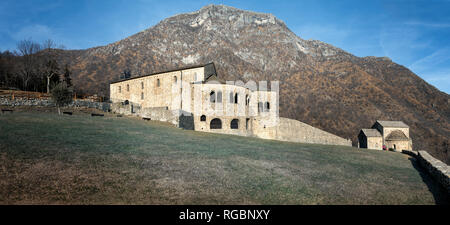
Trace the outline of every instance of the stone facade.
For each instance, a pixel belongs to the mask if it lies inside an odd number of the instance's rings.
[[[272,90],[268,91],[254,88],[238,83],[225,83],[220,81],[215,70],[215,65],[209,64],[152,74],[111,83],[110,88],[110,98],[112,102],[112,111],[118,113],[138,116],[154,120],[167,121],[179,127],[198,131],[256,137],[268,139],[297,142],[351,146],[351,141],[342,138],[295,120],[279,117],[278,106],[278,93]]]
[[[361,148],[364,148],[382,150],[384,145],[387,150],[401,151],[404,150],[412,150],[412,141],[409,135],[409,127],[401,121],[376,121],[372,127],[372,129],[362,129],[359,134],[358,137],[359,144],[357,145]]]

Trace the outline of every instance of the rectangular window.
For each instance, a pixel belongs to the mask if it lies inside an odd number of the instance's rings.
[[[222,102],[222,93],[220,90],[217,94],[217,102],[220,103]]]
[[[129,91],[129,84],[127,84],[127,91]]]
[[[144,94],[145,93],[141,92],[141,97],[142,101],[144,98]]]
[[[141,82],[141,89],[144,89],[144,82]]]
[[[121,86],[119,86],[119,93],[121,93]]]
[[[263,102],[258,102],[258,112],[263,112],[263,106],[264,108],[263,103]]]

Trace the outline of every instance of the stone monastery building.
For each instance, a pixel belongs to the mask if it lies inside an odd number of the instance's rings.
[[[278,106],[278,90],[269,90],[265,87],[257,87],[255,82],[245,84],[241,82],[224,82],[218,78],[214,63],[195,66],[124,79],[110,84],[110,98],[112,102],[112,111],[121,114],[138,116],[148,120],[167,121],[181,128],[198,131],[220,133],[296,142],[351,146],[351,141],[337,136],[296,120],[279,117]],[[277,83],[275,87],[271,82],[271,89],[278,89]]]
[[[372,128],[373,129],[362,129],[358,135],[359,147],[362,148],[374,149],[379,150],[383,150],[383,144],[386,148],[386,150],[391,149],[395,151],[408,150],[412,150],[412,141],[409,135],[409,128],[406,124],[401,121],[376,121]]]

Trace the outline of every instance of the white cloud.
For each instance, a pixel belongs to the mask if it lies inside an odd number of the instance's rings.
[[[435,28],[450,28],[450,23],[434,23],[418,21],[410,21],[403,24],[413,26],[419,26]]]
[[[440,90],[447,93],[448,94],[450,94],[450,69],[445,70],[444,68],[444,70],[436,71],[437,72],[426,73],[422,74],[422,78],[426,81],[434,86]]]
[[[431,54],[418,60],[414,62],[409,66],[407,66],[413,70],[420,71],[421,71],[436,67],[437,66],[441,64],[450,62],[450,48],[446,46],[446,48],[439,49]]]
[[[47,26],[38,24],[33,24],[35,25],[31,25],[23,27],[16,32],[14,32],[10,35],[13,39],[17,41],[31,38],[36,41],[42,41],[50,38],[54,38],[54,34],[51,29]]]

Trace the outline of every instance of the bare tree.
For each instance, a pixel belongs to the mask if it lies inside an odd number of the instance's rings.
[[[56,47],[56,46],[55,42],[51,39],[46,39],[48,40],[43,41],[42,46],[43,49],[47,51],[49,51],[54,48]]]
[[[21,67],[19,73],[19,75],[22,79],[23,84],[23,88],[25,91],[28,87],[28,82],[35,76],[37,76],[39,67],[38,57],[36,55],[41,49],[41,45],[38,43],[34,42],[30,39],[26,40],[22,40],[17,44],[17,48],[21,57]]]
[[[11,52],[7,50],[8,51],[0,52],[0,86],[10,87],[12,86],[16,87],[16,61],[17,55],[15,52]]]
[[[50,93],[50,82],[53,76],[59,76],[60,70],[60,69],[57,62],[56,57],[54,50],[56,47],[56,45],[54,41],[50,39],[48,39],[43,42],[42,46],[44,49],[44,67],[43,71],[45,78],[46,76],[47,84],[47,93]]]
[[[59,76],[60,70],[56,60],[52,59],[49,59],[45,65],[44,70],[44,74],[47,79],[47,93],[50,93],[50,82],[52,77],[55,76]]]

